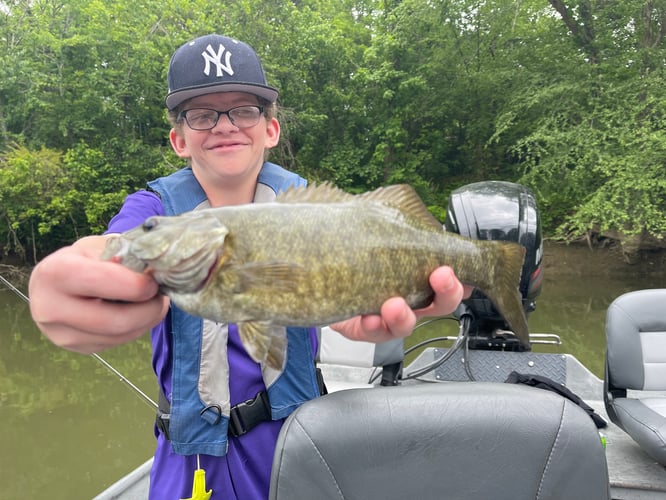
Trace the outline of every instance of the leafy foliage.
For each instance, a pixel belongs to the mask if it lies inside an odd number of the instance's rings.
[[[354,193],[390,183],[410,182],[439,218],[444,212],[449,191],[461,185],[488,178],[525,183],[537,193],[547,233],[569,240],[596,233],[622,239],[646,235],[660,241],[666,232],[666,159],[664,75],[666,12],[661,2],[649,0],[522,0],[518,2],[503,0],[332,0],[233,0],[221,6],[207,0],[9,0],[0,9],[0,231],[3,251],[31,261],[82,235],[102,231],[126,194],[145,185],[146,181],[182,165],[170,150],[163,102],[168,61],[175,47],[198,35],[217,31],[249,42],[261,56],[270,81],[281,90],[282,141],[270,158],[314,180],[329,180]]]

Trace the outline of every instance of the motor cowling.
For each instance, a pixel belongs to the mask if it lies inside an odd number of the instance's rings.
[[[496,240],[516,242],[525,247],[525,256],[519,288],[526,316],[536,309],[536,299],[541,291],[543,273],[542,272],[543,246],[540,217],[535,196],[527,187],[515,183],[500,181],[484,181],[463,186],[453,191],[449,198],[445,224],[445,230],[470,238],[480,240]],[[474,290],[471,297],[465,300],[456,315],[469,314],[472,318],[469,347],[474,348],[511,348],[514,340],[518,350],[517,340],[504,334],[510,327],[485,295],[478,290]]]

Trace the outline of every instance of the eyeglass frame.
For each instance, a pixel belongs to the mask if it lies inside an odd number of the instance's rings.
[[[231,124],[241,129],[254,127],[258,123],[265,110],[265,107],[260,105],[242,105],[233,107],[225,111],[220,111],[210,108],[200,107],[183,110],[178,113],[176,121],[180,123],[184,120],[191,129],[197,131],[203,131],[212,130],[218,123],[221,115],[226,115]],[[187,117],[187,113],[195,110],[202,110],[215,112],[217,115],[211,127],[207,128],[193,128]],[[259,114],[256,122],[251,125],[245,126],[240,126],[236,124],[230,113],[239,108],[254,108],[259,110]]]

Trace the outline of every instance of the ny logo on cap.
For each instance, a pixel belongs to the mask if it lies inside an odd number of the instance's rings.
[[[226,72],[229,76],[233,76],[234,72],[230,64],[231,52],[227,51],[224,46],[220,44],[217,52],[213,49],[210,43],[202,54],[205,61],[204,75],[209,76],[211,63],[216,66],[216,76],[220,77],[224,76],[222,72]],[[222,62],[222,58],[224,55],[224,62]]]

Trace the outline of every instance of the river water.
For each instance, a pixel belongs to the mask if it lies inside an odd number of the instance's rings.
[[[0,500],[37,499],[66,500],[90,498],[149,458],[154,446],[153,428],[154,410],[92,357],[70,353],[55,347],[42,337],[30,319],[27,304],[0,284]],[[563,339],[563,345],[558,347],[536,347],[537,351],[572,352],[599,377],[603,376],[604,350],[604,321],[606,308],[614,298],[630,290],[666,287],[666,254],[654,254],[635,265],[627,265],[613,250],[591,251],[585,247],[547,244],[545,250],[543,291],[537,302],[537,309],[530,318],[530,332],[555,333]],[[105,359],[151,397],[157,393],[150,365],[150,344],[145,339],[102,353]],[[455,327],[445,326],[449,331],[436,333],[455,334]]]

